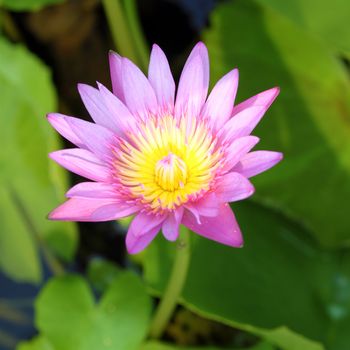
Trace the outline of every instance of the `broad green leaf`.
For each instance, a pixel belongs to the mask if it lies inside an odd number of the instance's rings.
[[[55,350],[50,343],[46,338],[42,336],[38,336],[32,340],[19,343],[16,348],[16,350]]]
[[[337,343],[350,341],[350,335],[348,331],[350,324],[350,273],[348,269],[350,261],[350,252],[346,251],[330,253],[319,248],[306,232],[289,220],[259,205],[245,202],[234,206],[236,214],[245,238],[245,245],[243,249],[236,249],[220,245],[191,233],[192,247],[190,270],[182,298],[182,303],[193,311],[203,316],[253,333],[286,350],[318,350],[323,348],[318,342],[328,345],[327,349],[343,350]],[[144,263],[146,279],[154,290],[159,292],[164,289],[170,273],[174,245],[159,237],[149,248]]]
[[[176,346],[158,342],[152,341],[143,345],[140,350],[219,350],[222,348],[214,347],[184,347]],[[271,350],[275,349],[268,343],[266,342],[262,342],[250,348],[238,349],[240,348],[230,349],[232,350]],[[231,350],[226,348],[224,349]]]
[[[0,229],[0,267],[13,278],[23,281],[36,282],[40,279],[40,267],[38,257],[38,251],[35,244],[39,240],[44,239],[49,246],[64,259],[70,259],[73,255],[77,241],[76,227],[72,223],[51,222],[46,219],[47,213],[57,205],[63,198],[63,190],[67,187],[66,174],[50,161],[47,156],[50,151],[59,148],[58,137],[50,127],[45,117],[46,113],[57,109],[55,91],[51,81],[50,73],[43,63],[21,46],[8,43],[5,39],[0,37],[0,84],[1,88],[0,101],[0,137],[1,141],[0,158],[0,216],[1,220]]]
[[[46,6],[64,2],[66,0],[0,0],[0,7],[4,7],[11,10],[16,11],[31,11],[38,10]]]
[[[99,303],[96,305],[91,290],[83,278],[76,276],[68,276],[52,279],[38,297],[36,305],[36,324],[42,335],[46,337],[52,344],[55,350],[94,350],[98,349],[121,350],[137,350],[147,332],[150,310],[150,299],[138,277],[131,273],[121,273],[114,283],[107,289]]]
[[[350,4],[349,0],[332,0],[331,9],[329,1],[325,0],[295,0],[291,1],[269,0],[257,0],[262,4],[270,7],[278,11],[285,16],[296,23],[301,28],[316,36],[337,53],[342,53],[350,56],[350,28],[348,24],[349,20]]]
[[[103,291],[113,283],[116,278],[121,272],[120,268],[114,263],[110,261],[104,260],[100,258],[96,258],[90,261],[87,273],[89,281],[96,290],[100,292]]]
[[[284,151],[284,161],[275,168],[253,179],[257,190],[254,199],[277,208],[312,231],[322,244],[330,246],[348,245],[350,240],[350,217],[346,214],[350,197],[350,89],[349,80],[343,65],[321,45],[277,12],[260,6],[249,0],[238,0],[223,4],[215,10],[211,19],[211,28],[205,33],[204,38],[208,46],[212,64],[211,77],[214,82],[226,72],[236,66],[240,69],[239,101],[268,88],[278,85],[282,88],[280,95],[254,133],[262,139],[257,148]]]

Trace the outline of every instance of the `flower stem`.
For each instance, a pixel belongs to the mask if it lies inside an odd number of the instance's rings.
[[[137,5],[135,0],[124,0],[125,13],[127,18],[131,34],[132,35],[139,60],[139,65],[144,72],[148,71],[147,70],[149,57],[149,48],[142,30],[137,10]]]
[[[108,23],[115,46],[118,51],[121,55],[129,58],[135,62],[133,63],[139,64],[137,53],[134,46],[130,30],[127,22],[125,18],[124,10],[120,0],[102,0]]]
[[[117,50],[121,55],[129,58],[145,72],[147,71],[148,61],[149,49],[142,31],[137,11],[135,0],[104,0],[102,1],[113,40]]]
[[[176,254],[170,278],[167,285],[162,298],[157,308],[153,319],[151,323],[150,332],[150,337],[156,339],[161,337],[173,313],[186,281],[190,258],[190,236],[188,230],[181,226],[180,231],[180,236]]]

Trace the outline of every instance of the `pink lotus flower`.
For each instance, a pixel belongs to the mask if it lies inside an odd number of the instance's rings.
[[[49,214],[49,219],[75,221],[109,221],[136,214],[127,232],[126,243],[129,253],[136,253],[144,249],[161,230],[166,239],[173,241],[177,240],[180,223],[205,237],[229,246],[240,247],[243,243],[242,236],[234,215],[227,203],[244,199],[252,195],[255,189],[248,179],[272,167],[282,159],[282,153],[267,151],[250,151],[260,140],[250,134],[278,94],[279,88],[272,88],[234,106],[238,82],[238,70],[234,69],[219,80],[207,98],[209,79],[209,62],[207,50],[203,43],[198,43],[191,53],[183,69],[175,99],[175,84],[165,55],[157,45],[153,46],[149,67],[148,78],[129,60],[114,53],[109,54],[113,93],[99,83],[98,89],[82,84],[78,84],[78,90],[87,109],[95,123],[55,113],[48,115],[48,120],[57,131],[78,147],[54,152],[49,156],[66,169],[93,181],[78,184],[67,192],[68,200]]]

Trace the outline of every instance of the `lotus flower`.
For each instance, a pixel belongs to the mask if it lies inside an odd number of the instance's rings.
[[[48,114],[48,120],[57,131],[78,147],[54,152],[49,156],[63,167],[90,180],[72,187],[67,193],[68,200],[50,213],[49,218],[55,220],[78,221],[109,221],[136,214],[127,232],[126,245],[129,253],[136,253],[144,249],[161,230],[167,240],[175,241],[179,233],[179,225],[183,224],[199,235],[229,246],[240,247],[243,243],[242,235],[234,215],[228,203],[244,199],[252,195],[255,189],[248,179],[272,167],[282,159],[282,153],[267,151],[251,151],[260,139],[250,134],[278,94],[278,87],[267,90],[235,106],[234,102],[238,84],[238,70],[234,69],[220,79],[207,98],[209,81],[209,61],[206,46],[200,42],[194,47],[183,69],[175,98],[175,83],[166,57],[158,45],[153,46],[149,65],[148,78],[128,59],[111,52],[109,57],[113,93],[98,82],[98,89],[82,84],[77,85],[80,95],[94,123],[56,113]]]

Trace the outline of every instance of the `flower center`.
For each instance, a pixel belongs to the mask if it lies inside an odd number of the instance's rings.
[[[147,211],[160,212],[167,210],[173,210],[186,202],[196,200],[212,188],[216,175],[220,170],[223,152],[205,121],[185,117],[177,119],[170,115],[159,118],[151,117],[145,122],[139,123],[128,133],[126,138],[119,139],[119,143],[114,153],[115,157],[113,161],[116,182],[120,187],[119,191],[132,200],[144,206]]]
[[[155,181],[163,190],[168,191],[173,191],[179,188],[183,188],[186,183],[187,179],[187,167],[185,163],[181,158],[170,152],[169,154],[157,162],[155,166]]]

